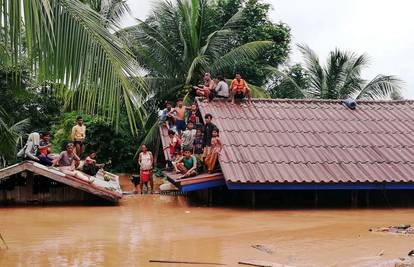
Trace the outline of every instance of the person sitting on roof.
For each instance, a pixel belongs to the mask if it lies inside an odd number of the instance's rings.
[[[177,161],[175,165],[175,169],[177,174],[181,174],[183,175],[179,177],[181,178],[185,178],[195,176],[197,175],[197,161],[196,157],[192,154],[192,152],[190,148],[184,148],[183,153],[183,157],[182,157]]]
[[[84,162],[83,168],[83,172],[89,175],[94,176],[98,173],[99,169],[103,169],[105,166],[105,164],[104,163],[100,164],[97,163],[96,160],[97,153],[95,151],[91,151],[87,157],[86,158]]]
[[[246,81],[242,78],[240,73],[235,73],[235,78],[231,83],[230,87],[231,91],[231,101],[234,105],[236,99],[243,99],[246,97],[248,98],[248,102],[251,103],[251,91]]]
[[[192,87],[196,90],[196,95],[200,96],[204,96],[207,101],[209,101],[212,97],[214,93],[214,89],[215,85],[213,79],[212,81],[211,74],[209,73],[205,73],[203,78],[204,82],[204,85],[196,86]]]
[[[41,160],[37,157],[40,140],[40,136],[38,132],[34,132],[30,134],[29,135],[27,141],[24,147],[17,153],[17,157],[19,158],[31,160],[38,162]]]
[[[229,91],[229,87],[223,76],[224,75],[218,75],[217,78],[218,82],[216,86],[215,87],[215,96],[218,98],[228,98],[230,95]]]
[[[76,165],[78,165],[80,161],[80,159],[74,151],[74,146],[71,142],[66,145],[66,150],[61,152],[57,158],[53,161],[53,166],[59,166],[59,168],[64,174],[75,177],[82,180],[89,182],[92,182],[89,177],[85,174],[77,170],[76,169]]]
[[[211,149],[209,149],[209,153],[206,155],[205,162],[209,174],[213,173],[218,157],[222,149],[222,144],[219,137],[219,130],[216,128],[212,130]]]
[[[39,155],[38,156],[40,165],[41,164],[47,166],[52,166],[54,157],[50,154],[51,150],[50,148],[51,146],[49,141],[50,139],[50,134],[47,132],[43,132],[40,137],[40,139],[38,151]]]

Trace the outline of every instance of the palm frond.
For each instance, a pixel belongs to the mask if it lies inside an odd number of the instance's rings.
[[[124,102],[132,129],[136,129],[135,110],[140,108],[131,105],[130,95],[137,94],[145,90],[145,85],[142,80],[132,85],[128,82],[128,77],[139,77],[137,70],[137,64],[120,39],[110,33],[117,29],[105,26],[105,19],[88,5],[76,0],[36,0],[28,1],[0,0],[1,27],[7,30],[0,32],[0,40],[9,45],[13,60],[17,65],[18,57],[22,47],[27,47],[29,59],[39,83],[43,81],[51,81],[57,84],[61,84],[60,93],[67,98],[68,107],[78,109],[90,113],[97,113],[111,118],[116,123],[119,116],[121,101]],[[20,33],[25,32],[25,41],[21,38]]]
[[[305,67],[309,74],[309,80],[311,85],[308,91],[316,97],[320,97],[324,95],[326,90],[326,80],[325,73],[322,67],[319,62],[319,59],[315,52],[306,45],[300,45],[299,43],[298,47],[301,53],[303,54],[305,62]]]
[[[226,54],[217,59],[210,67],[212,72],[217,73],[221,70],[234,67],[234,66],[241,61],[254,59],[258,57],[265,51],[273,45],[273,42],[269,41],[254,41],[256,42],[251,42],[240,46],[232,50]]]
[[[377,75],[376,77],[363,87],[363,89],[356,95],[356,99],[365,99],[374,100],[390,98],[392,94],[396,92],[400,93],[402,81],[395,76],[389,75]]]

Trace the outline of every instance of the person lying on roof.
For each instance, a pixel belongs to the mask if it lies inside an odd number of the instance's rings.
[[[246,97],[248,98],[248,102],[251,103],[251,91],[247,83],[243,78],[242,80],[241,74],[237,72],[235,75],[235,79],[231,82],[230,88],[231,92],[231,100],[233,104],[235,103],[235,99],[243,99]]]
[[[192,154],[192,150],[190,148],[186,147],[183,152],[183,157],[182,157],[176,161],[175,168],[177,174],[181,174],[183,175],[179,177],[181,178],[185,178],[195,176],[197,175],[197,161],[196,157]]]
[[[97,153],[95,151],[91,151],[87,157],[86,158],[84,162],[83,168],[83,172],[89,175],[94,176],[96,175],[99,170],[99,169],[103,169],[105,166],[105,164],[104,163],[100,164],[97,163],[96,158]]]

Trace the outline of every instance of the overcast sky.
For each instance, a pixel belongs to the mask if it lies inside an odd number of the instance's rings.
[[[270,14],[270,19],[275,22],[281,21],[291,26],[292,42],[291,63],[300,62],[300,57],[295,47],[295,43],[304,43],[310,46],[324,60],[328,53],[336,47],[346,50],[350,50],[359,53],[367,53],[370,57],[370,66],[364,73],[364,78],[371,79],[377,74],[390,74],[399,76],[405,82],[403,92],[404,97],[414,100],[414,75],[412,71],[414,64],[414,0],[395,0],[391,1],[381,0],[278,0],[263,0],[274,7]],[[134,18],[143,19],[149,12],[154,1],[140,0],[128,0],[132,12],[132,16],[124,19],[123,25],[128,26],[135,24]]]

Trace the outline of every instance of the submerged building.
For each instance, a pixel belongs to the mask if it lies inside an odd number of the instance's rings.
[[[90,182],[65,174],[55,167],[47,167],[32,161],[24,161],[0,170],[0,204],[24,204],[37,203],[41,204],[62,203],[117,203],[122,197],[122,191],[120,187],[118,176],[106,172],[102,175],[90,177]]]
[[[190,186],[185,180],[177,181],[171,174],[169,179],[184,191],[193,191],[220,186],[226,188],[226,194],[231,195],[233,191],[246,191],[254,203],[257,193],[266,192],[260,196],[266,200],[300,191],[309,201],[318,202],[318,197],[326,193],[334,198],[344,194],[349,194],[353,203],[359,201],[357,196],[363,196],[369,202],[369,194],[381,196],[385,192],[397,190],[399,195],[408,190],[407,197],[413,195],[410,190],[414,189],[414,101],[358,101],[355,109],[350,108],[341,101],[335,100],[289,100],[257,99],[250,105],[244,103],[234,105],[222,100],[215,100],[209,103],[198,102],[202,116],[208,113],[213,114],[213,121],[220,130],[220,138],[224,146],[219,158],[222,174],[204,175],[196,182],[198,177],[192,178]]]

